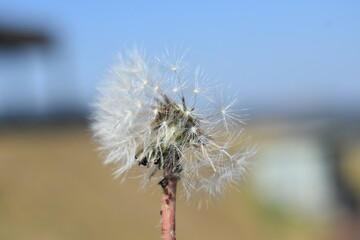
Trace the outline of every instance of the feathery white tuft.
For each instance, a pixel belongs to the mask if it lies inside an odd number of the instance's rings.
[[[100,95],[95,104],[92,128],[95,137],[101,145],[100,149],[105,153],[104,164],[114,164],[116,177],[122,175],[136,168],[142,171],[141,176],[145,176],[146,180],[165,178],[170,174],[178,177],[181,181],[188,197],[193,193],[204,192],[214,196],[221,195],[228,185],[236,184],[244,177],[246,161],[253,153],[252,149],[241,143],[243,120],[242,115],[234,109],[237,99],[228,99],[220,100],[211,98],[210,77],[199,68],[190,69],[184,60],[184,56],[176,58],[167,52],[164,57],[151,59],[147,59],[144,51],[135,49],[120,57],[119,63],[111,69],[108,79],[99,90]],[[220,91],[215,86],[212,91]]]

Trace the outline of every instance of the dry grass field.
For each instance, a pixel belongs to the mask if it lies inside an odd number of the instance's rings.
[[[130,180],[123,183],[112,178],[112,168],[103,166],[89,134],[85,128],[62,128],[58,129],[18,130],[1,132],[0,137],[0,239],[7,240],[95,240],[136,239],[160,239],[159,217],[160,201],[160,189],[154,188],[143,191],[136,180]],[[178,239],[196,240],[200,239],[213,240],[264,240],[298,240],[327,239],[327,226],[315,224],[277,209],[266,206],[256,199],[252,193],[251,175],[248,181],[244,182],[238,191],[234,189],[208,209],[204,208],[198,210],[195,204],[189,204],[182,200],[178,200],[177,217],[177,233]]]

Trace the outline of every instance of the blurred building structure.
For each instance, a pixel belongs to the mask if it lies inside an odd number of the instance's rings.
[[[0,26],[0,121],[9,124],[20,122],[24,123],[33,121],[44,120],[74,119],[84,118],[85,111],[84,107],[80,102],[81,97],[80,90],[76,88],[76,80],[70,70],[64,67],[64,60],[60,53],[62,49],[58,42],[49,30],[27,27]]]
[[[334,239],[338,240],[342,239],[351,240],[360,239],[360,234],[357,227],[360,222],[360,183],[359,179],[360,171],[360,117],[356,114],[340,117],[320,117],[316,114],[306,118],[300,115],[294,118],[282,115],[270,119],[266,117],[253,121],[251,129],[256,136],[261,136],[259,155],[255,163],[254,181],[258,198],[266,204],[276,206],[288,213],[316,222],[334,222]]]

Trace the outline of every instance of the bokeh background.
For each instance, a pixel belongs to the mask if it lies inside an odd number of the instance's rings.
[[[112,169],[102,165],[88,129],[89,105],[96,94],[96,86],[116,59],[119,52],[136,43],[145,46],[150,53],[161,54],[165,48],[183,45],[191,48],[187,58],[192,62],[201,64],[211,74],[219,75],[220,81],[237,91],[240,109],[248,108],[247,113],[251,115],[246,127],[249,135],[258,146],[258,152],[251,162],[251,169],[245,182],[208,208],[197,209],[196,205],[180,199],[178,203],[177,239],[278,240],[360,240],[359,200],[360,195],[360,3],[354,0],[250,1],[87,1],[4,0],[0,2],[0,240],[65,240],[160,239],[160,191],[155,188],[142,191],[135,179],[122,183],[112,178]]]

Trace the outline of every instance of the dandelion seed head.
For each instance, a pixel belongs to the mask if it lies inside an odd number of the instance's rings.
[[[208,84],[209,77],[198,69],[185,69],[184,56],[175,59],[172,54],[167,53],[166,57],[171,55],[171,60],[164,58],[149,59],[145,55],[145,51],[136,49],[121,57],[120,62],[111,70],[108,78],[101,87],[99,96],[94,105],[93,121],[91,126],[95,137],[100,142],[100,148],[106,157],[103,163],[115,165],[115,176],[127,175],[135,169],[140,171],[146,182],[162,180],[169,175],[178,177],[182,183],[186,196],[190,197],[197,193],[205,192],[213,196],[221,195],[231,184],[236,184],[243,179],[246,166],[246,161],[254,152],[252,148],[238,144],[242,132],[243,124],[241,118],[232,108],[236,100],[221,106],[220,113],[215,109],[206,109],[205,106],[218,101],[209,101],[209,97],[202,94],[207,91],[200,91],[200,86],[204,86],[202,80]],[[194,71],[194,82],[189,81],[190,75],[183,74],[185,70],[189,72]],[[200,105],[206,101],[210,104]]]

